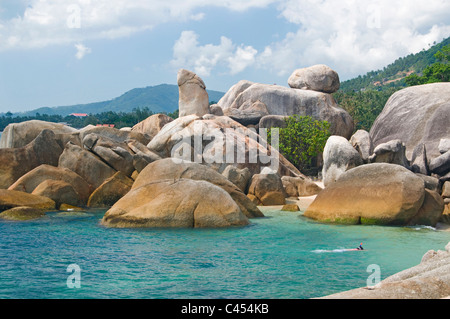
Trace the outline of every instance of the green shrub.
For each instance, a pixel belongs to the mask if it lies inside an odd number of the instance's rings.
[[[301,171],[305,174],[315,174],[315,161],[317,157],[323,150],[327,140],[330,136],[329,128],[330,126],[327,121],[319,121],[310,116],[293,115],[286,118],[286,128],[279,128],[279,150],[281,154]],[[271,133],[268,132],[269,143],[270,141]]]

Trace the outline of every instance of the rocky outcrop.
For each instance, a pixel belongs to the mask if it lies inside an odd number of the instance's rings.
[[[361,157],[364,163],[368,163],[369,161],[369,157],[372,155],[373,151],[372,142],[370,136],[370,135],[367,131],[363,130],[359,130],[350,138],[350,142],[355,149],[357,150]]]
[[[88,126],[79,130],[78,133],[81,141],[83,141],[86,136],[90,134],[94,134],[116,142],[121,143],[125,142],[129,140],[134,140],[139,142],[145,145],[150,141],[151,137],[148,135],[140,132],[132,131],[119,130],[115,128],[111,127],[97,126]]]
[[[262,117],[259,123],[259,128],[264,128],[268,130],[272,128],[286,128],[287,126],[286,120],[289,116],[273,115],[269,115]]]
[[[63,182],[70,185],[73,188],[77,195],[77,199],[73,205],[80,205],[84,206],[86,203],[90,194],[89,185],[84,179],[74,172],[66,168],[56,167],[48,165],[40,165],[21,177],[12,185],[7,189],[12,190],[33,193],[39,185],[46,181],[54,181]],[[71,204],[70,202],[66,202],[61,198],[54,198],[55,201],[62,203]]]
[[[33,190],[31,194],[46,197],[52,199],[55,203],[58,209],[62,204],[66,204],[74,206],[82,206],[86,203],[81,200],[79,195],[71,184],[60,180],[53,180],[47,179],[41,183]]]
[[[51,131],[55,134],[69,134],[76,133],[77,130],[68,126],[61,124],[48,122],[37,120],[25,121],[27,122],[9,124],[2,133],[0,140],[0,148],[20,148],[25,146],[34,140],[42,131],[46,129]]]
[[[424,201],[420,209],[415,215],[408,223],[410,225],[429,225],[436,226],[440,220],[444,210],[444,201],[438,192],[427,189],[425,189],[425,194]]]
[[[318,185],[311,180],[307,178],[301,177],[295,177],[283,176],[281,179],[286,192],[288,197],[304,197],[316,195],[322,191],[323,189]]]
[[[243,111],[254,103],[259,102],[263,103],[267,108],[269,115],[276,115],[289,116],[294,114],[311,116],[317,120],[326,121],[330,124],[330,130],[332,134],[350,138],[353,132],[354,126],[353,120],[349,114],[337,105],[332,95],[325,93],[309,90],[299,90],[280,86],[255,83],[252,84],[246,83],[237,87],[233,87],[218,103],[222,108],[225,114],[229,108]]]
[[[369,161],[372,163],[387,163],[400,165],[406,168],[410,168],[408,161],[405,154],[406,148],[404,144],[403,144],[401,140],[394,140],[385,143],[379,144],[374,150],[373,155],[370,156]]]
[[[261,217],[265,216],[261,212],[245,195],[241,190],[224,176],[214,170],[213,169],[197,163],[168,158],[150,163],[139,175],[133,185],[132,189],[138,188],[150,182],[167,179],[175,180],[182,179],[188,179],[205,181],[221,188],[226,191],[237,204],[241,211],[249,218]]]
[[[433,173],[443,176],[448,173],[450,172],[450,151],[449,151],[437,157],[433,159],[432,159],[429,165],[429,170]]]
[[[348,140],[340,136],[331,136],[327,141],[323,153],[323,161],[324,163],[322,171],[322,175],[324,186],[326,187],[336,181],[345,171],[363,164],[361,157],[357,151],[352,146]]]
[[[98,157],[92,153],[78,146],[71,143],[68,143],[60,157],[58,166],[62,168],[66,168],[76,173],[84,179],[90,186],[90,190],[92,191],[99,187],[104,181],[115,174],[116,172],[113,168],[104,162]]]
[[[228,108],[223,111],[223,114],[230,117],[232,119],[245,126],[253,125],[257,125],[263,117],[269,115],[269,111],[267,110],[267,106],[263,103],[259,101],[242,105],[239,109],[235,108]]]
[[[448,298],[450,295],[450,243],[445,247],[445,251],[429,251],[424,255],[420,264],[416,266],[393,275],[382,281],[373,287],[360,288],[323,297],[325,299],[437,299]]]
[[[242,226],[247,225],[249,222],[229,193],[214,184],[204,181],[188,179],[167,179],[163,180],[150,181],[139,187],[134,188],[114,205],[111,209],[106,212],[102,220],[102,224],[109,227],[127,228],[136,227],[214,228],[219,227]]]
[[[124,196],[130,191],[133,184],[133,180],[132,180],[123,173],[119,171],[103,182],[90,196],[88,201],[87,206],[93,208],[102,208],[109,207],[113,206],[116,202]]]
[[[448,124],[450,121],[450,83],[435,83],[406,88],[395,93],[391,96],[383,110],[374,123],[371,129],[370,134],[374,147],[392,140],[401,140],[406,145],[406,156],[410,160],[413,151],[417,145],[422,144],[426,145],[426,148],[428,160],[432,160],[441,155],[439,151],[439,144],[441,139],[450,137],[450,127]]]
[[[23,192],[11,190],[0,189],[0,211],[8,210],[8,209],[16,207],[29,207],[37,209],[46,210],[52,210],[56,209],[54,201],[46,197],[30,194]]]
[[[204,164],[213,168],[219,172],[223,171],[227,166],[232,165],[240,169],[248,168],[252,174],[260,173],[265,166],[277,166],[279,175],[301,176],[302,174],[287,160],[267,143],[264,138],[255,132],[225,116],[220,117],[208,115],[201,118],[194,115],[179,118],[168,124],[157,134],[147,146],[151,151],[164,158],[171,157]]]
[[[438,147],[439,152],[442,154],[446,153],[446,152],[450,151],[450,138],[443,138],[445,139],[441,139],[439,144]]]
[[[132,127],[131,131],[143,134],[147,134],[150,138],[151,139],[168,123],[169,123],[174,120],[170,117],[164,114],[155,114],[142,121],[138,123]]]
[[[412,171],[416,173],[424,174],[425,175],[429,175],[429,166],[426,153],[426,145],[424,144],[418,144],[414,149],[412,155],[410,166]]]
[[[426,192],[424,180],[400,165],[378,163],[359,166],[342,174],[338,180],[321,191],[303,216],[326,222],[348,224],[407,225],[415,225],[416,221],[424,222],[430,226],[436,226],[434,217],[438,215],[437,207],[441,205],[434,194]]]
[[[107,137],[104,137],[96,134],[90,133],[84,137],[82,142],[85,149],[87,149],[91,152],[99,157],[102,161],[106,163],[117,171],[122,171],[125,175],[130,176],[133,172],[135,170],[132,153],[128,146],[126,142],[118,142]]]
[[[33,169],[43,164],[47,164],[57,166],[59,157],[63,150],[56,140],[55,135],[52,131],[45,129],[31,142],[24,147],[0,149],[0,187],[5,189],[10,186],[22,176]]]
[[[224,176],[231,182],[239,188],[242,192],[246,193],[247,187],[252,175],[251,174],[250,170],[248,168],[240,169],[237,168],[231,165],[230,165],[226,167],[226,168],[222,173],[223,177]]]
[[[264,206],[269,206],[286,205],[286,199],[288,196],[283,186],[282,180],[279,175],[275,173],[269,174],[256,174],[252,177],[249,188],[248,195],[252,196],[257,199],[260,204]]]
[[[189,115],[193,115],[202,116],[210,113],[209,106],[209,99],[205,84],[204,84],[203,80],[194,73],[184,69],[178,70],[177,81],[179,89],[179,116],[181,117]]]
[[[325,65],[321,64],[305,68],[295,70],[289,78],[288,83],[291,88],[306,90],[311,90],[326,93],[333,93],[340,89],[340,81],[337,72],[333,70],[329,67]]]

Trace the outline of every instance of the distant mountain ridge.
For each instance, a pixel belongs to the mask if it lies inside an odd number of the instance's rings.
[[[97,114],[110,111],[117,112],[123,112],[127,113],[136,108],[142,109],[146,107],[151,111],[155,113],[165,112],[169,113],[175,111],[178,107],[179,92],[178,85],[164,84],[154,86],[150,86],[143,88],[136,88],[128,91],[118,97],[111,100],[91,103],[65,106],[49,107],[42,107],[30,111],[13,114],[20,116],[35,116],[37,113],[42,114],[66,116],[73,113],[78,113]],[[212,90],[207,90],[210,101],[218,101],[226,93]]]
[[[410,54],[405,57],[401,57],[381,70],[371,71],[364,75],[361,75],[353,79],[341,82],[341,86],[340,90],[346,92],[357,92],[371,89],[380,91],[391,88],[399,88],[406,87],[405,77],[414,73],[419,74],[428,66],[436,62],[437,61],[434,55],[445,46],[450,44],[450,36],[439,43],[435,43],[427,50],[423,49],[421,52],[414,54]]]

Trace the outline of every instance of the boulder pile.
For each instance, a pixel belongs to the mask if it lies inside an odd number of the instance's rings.
[[[289,88],[278,85],[261,84],[243,80],[234,85],[219,101],[214,107],[220,107],[225,115],[246,126],[261,128],[269,128],[268,124],[274,120],[273,116],[278,116],[281,120],[285,117],[295,114],[313,116],[316,120],[329,121],[331,134],[350,138],[354,127],[353,119],[346,111],[339,107],[331,94],[339,89],[340,84],[339,77],[335,71],[324,65],[317,65],[312,67],[295,70],[288,80]],[[271,120],[266,119],[268,116]]]
[[[382,112],[375,122],[370,133],[360,129],[348,140],[339,136],[331,136],[327,142],[324,150],[322,176],[326,187],[307,210],[305,216],[325,222],[353,224],[410,225],[425,225],[436,226],[438,222],[450,224],[450,184],[450,149],[449,145],[450,129],[450,83],[436,83],[407,88],[397,92],[390,98]]]

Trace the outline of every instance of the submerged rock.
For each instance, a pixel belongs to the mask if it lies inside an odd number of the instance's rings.
[[[4,211],[0,213],[0,218],[3,219],[17,221],[21,221],[32,220],[40,218],[46,216],[45,211],[45,210],[37,208],[22,206],[18,207],[15,207]]]

